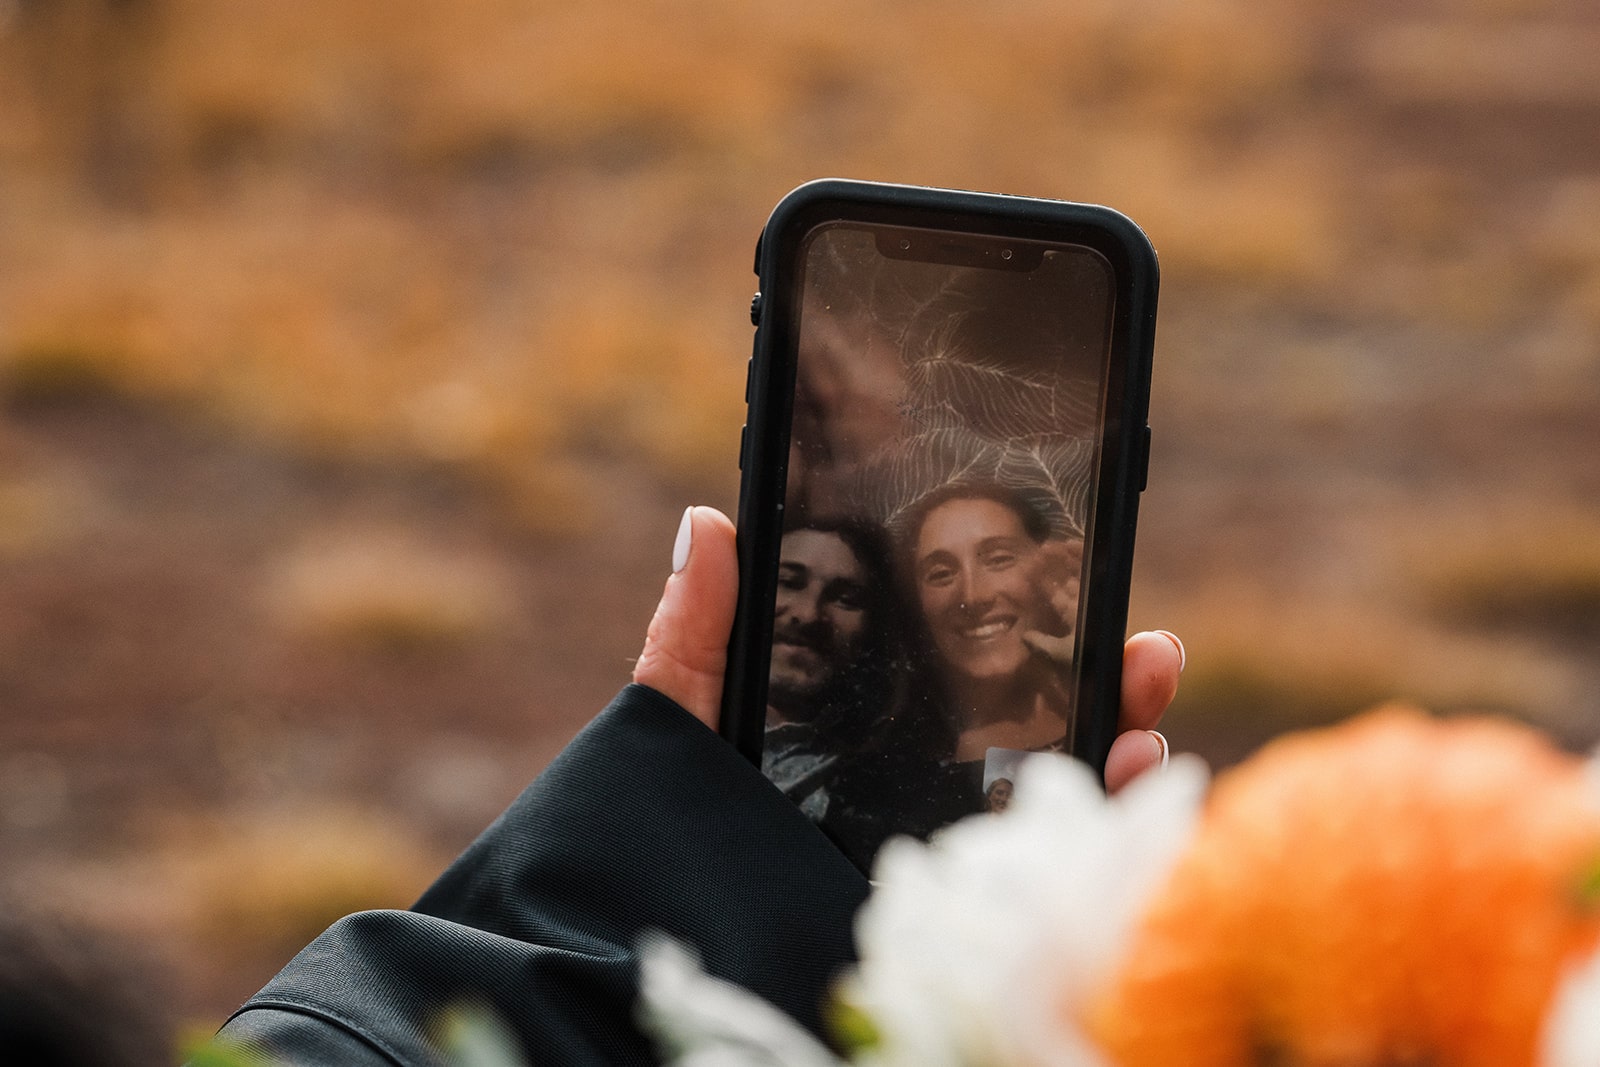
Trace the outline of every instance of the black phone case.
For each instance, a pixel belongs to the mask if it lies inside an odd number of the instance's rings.
[[[758,240],[754,265],[760,288],[750,310],[756,331],[747,382],[748,415],[740,446],[741,489],[737,520],[740,591],[731,637],[720,725],[721,734],[751,761],[760,765],[767,700],[767,653],[772,643],[779,543],[783,527],[798,322],[795,279],[799,242],[814,226],[838,219],[1077,243],[1099,251],[1114,267],[1115,293],[1093,550],[1085,587],[1086,608],[1080,653],[1082,669],[1072,753],[1101,774],[1118,722],[1121,670],[1138,503],[1147,475],[1150,438],[1147,417],[1158,285],[1157,256],[1143,232],[1127,217],[1106,207],[1003,195],[825,178],[797,187],[775,207]]]

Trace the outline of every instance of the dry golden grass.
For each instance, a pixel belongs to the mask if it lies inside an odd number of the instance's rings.
[[[0,559],[15,555],[21,555],[66,536],[77,524],[78,514],[84,509],[69,488],[30,479],[0,478]]]
[[[122,7],[78,0],[13,14],[0,35],[0,148],[27,195],[12,206],[0,253],[15,268],[0,280],[0,369],[18,377],[71,363],[123,388],[188,398],[242,424],[315,446],[423,453],[485,470],[540,513],[582,510],[569,488],[574,459],[600,442],[692,473],[726,466],[739,413],[738,298],[750,241],[767,206],[792,183],[827,172],[1103,201],[1135,215],[1154,233],[1169,270],[1290,288],[1326,281],[1351,254],[1326,132],[1295,121],[1317,73],[1315,25],[1289,4],[1199,3],[971,6],[825,2],[802,9],[701,0],[694,3],[464,4],[154,0]]]
[[[1511,709],[1521,712],[1566,706],[1571,700],[1570,684],[1558,661],[1529,643],[1495,635],[1448,633],[1405,616],[1378,621],[1371,613],[1319,603],[1313,613],[1287,616],[1282,603],[1268,595],[1237,591],[1230,598],[1201,596],[1177,612],[1186,644],[1194,646],[1194,670],[1185,672],[1179,706],[1202,708],[1216,716],[1215,727],[1231,729],[1245,722],[1306,726],[1333,722],[1387,697],[1401,696],[1444,709]]]
[[[1537,632],[1572,641],[1591,641],[1600,636],[1600,514],[1546,512],[1514,524],[1479,526],[1446,549],[1431,554],[1419,567],[1421,582],[1430,604],[1447,620],[1493,631],[1522,630]]]
[[[59,914],[149,934],[154,942],[185,951],[200,949],[215,967],[284,959],[341,916],[364,909],[408,907],[441,869],[440,858],[418,844],[415,834],[399,823],[366,810],[327,803],[315,804],[307,797],[303,806],[173,817],[147,834],[144,849],[35,871],[39,899],[49,899]]]
[[[1465,561],[1489,561],[1492,543],[1484,542],[1485,555],[1438,530],[1464,528],[1452,513],[1405,536],[1375,525],[1372,537],[1397,544],[1382,561],[1390,594],[1379,603],[1372,591],[1332,595],[1274,577],[1227,572],[1163,592],[1158,603],[1148,603],[1150,590],[1135,598],[1134,625],[1167,627],[1182,635],[1189,655],[1180,690],[1163,726],[1180,745],[1201,747],[1212,759],[1228,764],[1249,754],[1264,739],[1286,730],[1329,725],[1385,700],[1404,698],[1449,713],[1495,712],[1513,715],[1565,738],[1587,737],[1590,729],[1576,717],[1588,703],[1590,682],[1583,667],[1521,618],[1499,617],[1496,625],[1466,624],[1457,611],[1440,611],[1440,586],[1459,596],[1459,566]],[[1514,563],[1519,554],[1513,542],[1503,552]]]
[[[290,549],[272,569],[264,592],[269,605],[283,625],[324,641],[406,653],[453,646],[486,634],[512,617],[518,607],[507,576],[496,563],[424,543],[404,530],[361,530],[332,531],[313,542]]]
[[[1478,23],[1457,19],[1403,22],[1366,36],[1356,62],[1383,93],[1402,99],[1457,102],[1463,100],[1590,106],[1600,104],[1600,79],[1594,75],[1591,58],[1600,48],[1600,27],[1579,26],[1546,17],[1499,19],[1492,16]]]
[[[341,0],[63,0],[12,9],[0,26],[0,160],[12,182],[0,211],[0,377],[11,397],[101,388],[165,397],[303,449],[417,456],[463,468],[496,486],[528,529],[569,536],[591,527],[605,460],[640,456],[674,478],[728,477],[738,429],[750,242],[767,208],[796,181],[829,173],[1095,200],[1127,211],[1154,236],[1169,288],[1265,291],[1270,299],[1487,331],[1539,315],[1549,326],[1525,346],[1529,381],[1559,398],[1600,359],[1600,178],[1577,170],[1528,184],[1514,203],[1483,173],[1405,156],[1365,127],[1406,106],[1477,109],[1488,97],[1583,106],[1600,84],[1576,54],[1594,28],[1552,0],[1488,0],[1430,20],[1357,19],[1303,0],[974,5],[827,0],[804,6],[613,0],[587,4]],[[1390,692],[1396,678],[1357,612],[1319,641],[1314,664],[1267,635],[1217,635],[1216,677],[1186,683],[1226,703],[1289,706],[1285,692],[1319,692],[1308,722]],[[466,624],[437,589],[394,604],[360,588],[348,561],[320,594],[290,593],[290,616],[352,631],[457,632],[495,614],[480,605]],[[1308,431],[1337,425],[1364,396],[1335,344],[1285,340],[1279,399]],[[1438,578],[1483,611],[1505,611],[1509,591],[1583,585],[1569,551],[1496,579]],[[55,505],[12,486],[1,519],[8,544],[38,543]],[[1211,643],[1223,597],[1194,599],[1194,634]],[[1211,357],[1170,338],[1162,360],[1192,364]],[[1413,695],[1436,703],[1456,695],[1433,686]]]
[[[594,521],[598,460],[640,456],[675,478],[727,476],[736,445],[750,242],[767,207],[795,182],[827,172],[1107,202],[1143,222],[1161,251],[1169,287],[1263,291],[1274,299],[1487,332],[1535,317],[1548,326],[1523,344],[1528,382],[1560,400],[1600,358],[1600,178],[1577,167],[1525,182],[1512,202],[1495,175],[1399,151],[1390,141],[1427,133],[1431,119],[1394,119],[1409,106],[1475,115],[1484,103],[1591,107],[1600,87],[1584,55],[1595,25],[1554,0],[1488,0],[1424,18],[1358,17],[1306,0],[974,5],[826,0],[806,6],[611,0],[587,4],[341,0],[65,0],[10,8],[0,27],[0,161],[12,183],[0,211],[0,374],[10,396],[106,388],[175,399],[302,448],[419,456],[462,467],[498,486],[530,529],[572,535]],[[1506,611],[1513,586],[1542,600],[1586,594],[1584,560],[1535,549],[1493,582],[1470,578],[1471,560],[1436,582],[1480,612]],[[1286,340],[1282,361],[1301,429],[1335,426],[1363,396],[1335,345]],[[1339,707],[1381,694],[1392,679],[1377,659],[1324,670]],[[3,521],[14,545],[47,530],[46,504],[13,486]],[[1225,660],[1233,688],[1278,687],[1249,634]],[[383,615],[373,597],[349,593],[338,612],[299,600],[302,617]],[[1364,648],[1355,622],[1335,626],[1342,648]],[[1178,342],[1162,355],[1178,364],[1204,359]]]
[[[404,828],[359,811],[319,809],[271,815],[260,820],[229,823],[226,838],[210,842],[190,841],[183,857],[173,861],[175,895],[201,941],[241,955],[292,952],[341,916],[372,908],[405,908],[412,903],[438,869],[436,857],[417,847]]]

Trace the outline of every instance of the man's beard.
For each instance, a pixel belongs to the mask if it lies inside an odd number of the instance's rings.
[[[822,709],[824,698],[840,669],[838,661],[839,650],[833,647],[823,648],[801,636],[785,635],[774,641],[772,666],[769,672],[768,704],[790,721],[811,722]]]

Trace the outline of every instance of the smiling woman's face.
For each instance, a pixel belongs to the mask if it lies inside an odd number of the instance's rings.
[[[1018,513],[996,500],[975,497],[950,499],[930,509],[920,526],[914,548],[914,575],[922,610],[942,659],[954,672],[976,680],[996,680],[1016,673],[1031,654],[1021,635],[1046,628],[1050,611],[1037,577],[1040,545],[1029,536]]]

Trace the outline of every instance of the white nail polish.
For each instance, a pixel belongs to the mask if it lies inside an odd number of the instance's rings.
[[[674,574],[681,572],[686,565],[689,555],[692,538],[692,507],[685,510],[676,538],[673,553],[672,565]]]
[[[1186,652],[1182,641],[1174,634],[1168,631],[1162,630],[1156,632],[1168,638],[1176,647],[1180,655],[1180,664],[1179,669],[1181,674],[1186,664]]]

